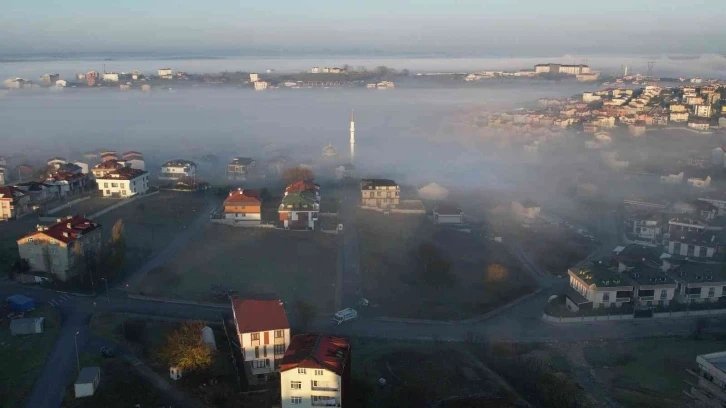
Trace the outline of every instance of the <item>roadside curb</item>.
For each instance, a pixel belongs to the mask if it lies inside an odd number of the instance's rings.
[[[140,295],[133,295],[129,294],[127,297],[131,299],[140,300],[144,300],[148,301],[175,304],[195,306],[199,306],[215,308],[222,309],[228,309],[231,307],[226,304],[211,303],[203,302],[186,301],[163,298],[151,297]]]
[[[476,317],[460,320],[440,320],[418,319],[387,317],[381,317],[373,318],[374,321],[422,324],[445,325],[465,325],[477,323],[490,319],[498,314],[515,306],[541,293],[545,288],[539,288],[533,292],[519,297],[498,308]]]

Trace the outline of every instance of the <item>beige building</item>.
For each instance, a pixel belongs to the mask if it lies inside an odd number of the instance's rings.
[[[244,360],[245,374],[251,382],[265,381],[280,371],[281,361],[290,342],[290,331],[288,321],[282,301],[278,300],[256,300],[232,298],[232,311],[242,356]]]
[[[172,69],[168,68],[162,68],[157,70],[157,74],[160,78],[167,79],[172,79],[173,77],[173,73]]]
[[[24,236],[16,241],[18,246],[20,258],[26,260],[31,271],[43,272],[55,275],[60,281],[66,281],[78,273],[73,269],[76,264],[76,245],[80,245],[80,252],[87,255],[98,254],[101,248],[102,242],[101,225],[80,216],[70,216],[63,219],[58,219],[56,223],[49,226],[38,226],[36,231]]]
[[[400,186],[395,183],[395,181],[387,179],[363,179],[361,182],[361,205],[365,207],[388,208],[394,208],[400,204]]]
[[[566,293],[566,302],[567,308],[573,311],[577,311],[581,308],[590,306],[594,309],[600,308],[619,307],[630,302],[633,294],[634,286],[615,270],[610,269],[599,263],[579,267],[575,267],[568,270],[568,274],[570,278],[570,289]]]
[[[679,112],[671,111],[669,115],[669,119],[671,122],[684,123],[688,121],[689,117],[689,113],[687,112]]]
[[[726,404],[726,352],[717,352],[712,354],[699,355],[695,358],[698,365],[697,372],[688,370],[689,373],[695,375],[695,384],[688,380],[687,382],[691,387],[683,392],[694,400],[694,405],[689,406],[708,408],[723,408]]]
[[[117,73],[104,73],[102,77],[102,80],[108,82],[118,82],[119,80],[119,74]]]
[[[254,89],[257,91],[266,90],[268,87],[268,82],[264,81],[258,81],[254,82]]]
[[[712,112],[712,106],[707,104],[703,104],[701,105],[694,105],[694,112],[695,116],[707,118],[711,116]]]

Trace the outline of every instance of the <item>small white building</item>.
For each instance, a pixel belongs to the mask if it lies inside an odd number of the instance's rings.
[[[97,389],[100,382],[100,367],[84,367],[81,371],[74,385],[75,397],[77,398],[86,397],[94,395],[96,389]]]
[[[516,217],[532,220],[538,218],[541,212],[541,207],[533,201],[529,200],[525,200],[521,202],[515,200],[512,204],[512,211]]]
[[[110,172],[103,176],[97,178],[97,185],[99,189],[104,197],[110,197],[129,198],[133,196],[145,194],[149,189],[148,183],[149,179],[148,172],[141,170],[124,167]]]
[[[81,168],[82,175],[83,174],[88,174],[89,172],[89,165],[86,163],[79,161],[74,161],[73,164]]]
[[[721,297],[726,295],[724,288],[726,285],[726,274],[719,264],[713,264],[689,262],[682,264],[668,273],[678,284],[676,296],[681,303],[703,303],[716,302]]]
[[[259,75],[256,73],[251,73],[249,74],[250,82],[255,82],[259,81]]]
[[[172,79],[173,77],[173,73],[172,69],[168,68],[162,68],[157,70],[157,74],[160,78],[165,79]]]
[[[293,337],[282,361],[280,382],[282,408],[289,408],[325,406],[334,407],[347,407],[348,394],[352,391],[346,388],[350,382],[351,372],[351,347],[350,342],[347,338],[329,335],[303,334]]]
[[[707,118],[711,116],[712,112],[712,106],[708,104],[700,104],[694,106],[694,112],[695,116]]]
[[[254,89],[257,91],[266,90],[268,86],[268,83],[265,81],[258,81],[254,82]]]
[[[32,334],[36,334],[43,333],[45,317],[36,317],[34,318],[27,318],[13,319],[10,323],[10,331],[12,336],[19,335]]]
[[[67,81],[63,80],[58,80],[55,82],[55,86],[58,87],[62,88],[67,86]]]
[[[161,171],[159,175],[159,180],[168,180],[173,181],[186,178],[196,178],[197,164],[193,161],[182,159],[169,160],[161,166]]]
[[[117,73],[104,73],[102,77],[102,80],[106,82],[118,82],[119,80],[119,74]]]

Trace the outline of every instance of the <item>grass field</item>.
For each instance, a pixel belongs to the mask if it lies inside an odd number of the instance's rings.
[[[22,403],[30,392],[45,363],[47,356],[51,351],[60,332],[61,326],[60,317],[56,311],[48,306],[31,311],[25,317],[36,317],[41,316],[45,317],[45,331],[41,334],[11,336],[9,328],[9,322],[6,318],[0,325],[0,383],[0,399],[3,407],[9,408],[22,406]]]
[[[241,296],[254,296],[277,297],[289,303],[298,299],[311,303],[322,313],[330,312],[334,309],[335,282],[337,251],[335,235],[310,232],[238,228],[215,224],[209,224],[190,242],[189,246],[164,266],[150,272],[135,290],[144,295],[178,298],[201,301],[213,301],[211,285],[220,285],[226,289],[236,291]]]
[[[603,342],[584,348],[586,361],[593,367],[598,378],[608,384],[613,396],[622,404],[629,407],[657,407],[670,408],[682,407],[686,400],[682,392],[686,387],[685,380],[692,380],[686,369],[697,370],[696,356],[724,350],[726,346],[726,338],[705,336],[702,340],[678,337],[641,339],[612,342]]]
[[[435,226],[428,218],[417,215],[393,215],[385,216],[379,213],[360,211],[358,215],[358,228],[362,277],[365,295],[381,314],[389,316],[443,319],[459,319],[481,314],[533,290],[532,283],[519,266],[517,261],[509,255],[501,244],[485,240],[477,230],[468,233]],[[424,276],[424,267],[420,262],[420,249],[422,244],[430,244],[436,247],[439,253],[451,266],[448,276]]]

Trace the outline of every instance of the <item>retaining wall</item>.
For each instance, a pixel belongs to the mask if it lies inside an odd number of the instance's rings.
[[[59,206],[46,211],[46,215],[50,215],[62,210],[70,207],[73,205],[91,198],[90,196],[86,196],[88,197],[83,197],[70,201],[65,204]]]
[[[87,217],[91,219],[96,218],[127,204],[138,200],[142,198],[151,196],[159,193],[159,191],[155,191],[144,195],[138,195],[127,199],[123,199],[119,202]]]
[[[551,316],[543,312],[542,316],[542,320],[554,323],[586,323],[600,321],[627,320],[633,320],[634,318],[633,314],[623,315],[589,316],[575,317],[561,317]],[[665,318],[681,318],[705,316],[709,316],[726,315],[726,309],[715,309],[713,310],[700,310],[690,311],[668,312],[663,312],[653,313],[652,317],[639,318],[639,320]]]

